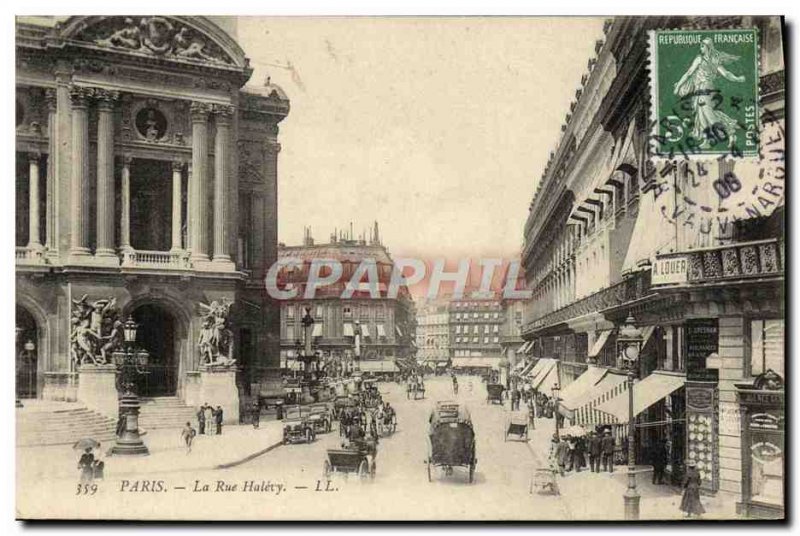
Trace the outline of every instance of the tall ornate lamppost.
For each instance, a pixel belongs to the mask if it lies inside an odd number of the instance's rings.
[[[627,383],[629,410],[628,435],[628,486],[624,495],[624,511],[626,520],[639,520],[640,496],[636,486],[635,467],[635,425],[633,387],[634,381],[638,374],[638,361],[643,341],[643,335],[640,329],[635,326],[635,318],[630,314],[620,329],[617,340],[617,349],[618,355],[627,370]]]
[[[360,371],[361,347],[361,339],[362,335],[360,322],[356,319],[354,327],[354,371]]]
[[[118,435],[111,452],[115,455],[137,456],[148,455],[149,451],[140,436],[138,421],[140,404],[135,381],[137,376],[147,374],[146,369],[149,357],[148,351],[136,348],[136,339],[138,326],[130,316],[123,326],[124,342],[123,349],[112,352],[112,359],[117,368],[117,388],[120,394],[119,399],[119,415],[125,424],[122,433]]]

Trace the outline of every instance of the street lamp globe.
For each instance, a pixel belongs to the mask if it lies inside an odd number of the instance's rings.
[[[617,340],[618,354],[623,362],[631,366],[638,360],[641,351],[641,347],[643,340],[643,336],[642,332],[635,324],[635,320],[633,316],[629,315],[626,320],[624,325],[620,328]]]
[[[123,327],[124,336],[125,342],[132,343],[136,341],[138,326],[136,322],[132,318],[132,316],[129,316]]]

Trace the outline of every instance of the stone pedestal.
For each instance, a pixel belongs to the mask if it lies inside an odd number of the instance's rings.
[[[45,372],[43,376],[42,395],[42,399],[47,400],[73,402],[77,400],[78,380],[78,374],[66,372]]]
[[[90,409],[108,417],[117,418],[119,401],[115,383],[116,375],[116,367],[111,364],[106,365],[82,365],[79,369],[79,378],[77,394],[78,401],[84,404]]]
[[[185,401],[187,405],[198,407],[206,403],[214,407],[221,406],[223,410],[224,424],[239,424],[240,403],[238,389],[236,383],[237,368],[233,366],[200,366],[199,371],[199,378],[194,381],[187,382],[185,393]],[[189,373],[189,377],[194,380],[194,374]]]

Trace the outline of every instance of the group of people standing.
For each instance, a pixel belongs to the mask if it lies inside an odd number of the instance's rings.
[[[223,410],[219,404],[216,408],[205,402],[199,409],[197,413],[198,426],[197,430],[193,427],[191,422],[187,422],[181,432],[181,438],[185,445],[187,454],[191,452],[193,440],[198,435],[222,435],[222,425],[224,418],[224,414]]]
[[[579,472],[587,465],[592,472],[606,471],[612,473],[614,469],[614,457],[615,443],[610,431],[603,433],[592,431],[586,436],[579,436],[575,437],[568,435],[561,437],[554,435],[551,442],[550,456],[560,475],[573,471]]]

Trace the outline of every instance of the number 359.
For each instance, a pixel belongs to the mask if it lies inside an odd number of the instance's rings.
[[[76,495],[95,495],[98,489],[97,484],[80,484],[80,482],[77,486]]]

